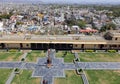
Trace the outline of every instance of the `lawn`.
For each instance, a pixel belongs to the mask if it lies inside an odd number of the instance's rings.
[[[67,78],[55,78],[55,83],[53,84],[83,84],[81,77],[78,75],[77,76],[75,71],[65,71],[66,77]]]
[[[12,69],[0,69],[0,84],[5,84],[5,83],[9,77],[12,71]]]
[[[110,71],[103,70],[105,71],[101,70],[97,71],[93,70],[88,70],[86,71],[85,71],[88,78],[90,84],[120,84],[120,79],[119,81],[120,77],[120,71],[113,71],[111,70],[112,71],[108,70]]]
[[[28,53],[26,61],[29,62],[36,62],[38,57],[45,57],[46,53],[47,52],[36,50],[34,50]]]
[[[32,71],[30,70],[23,70],[23,72],[19,74],[16,75],[13,80],[11,84],[40,84],[40,78],[33,78],[31,77],[32,73]]]
[[[22,53],[20,52],[0,52],[0,61],[19,61],[21,59],[22,55]]]
[[[116,53],[79,53],[80,60],[84,62],[120,62],[120,54]]]
[[[73,62],[74,56],[74,54],[73,54],[69,51],[68,50],[66,55],[65,56],[66,51],[60,51],[56,52],[56,57],[60,58],[64,58],[64,61],[67,62]]]

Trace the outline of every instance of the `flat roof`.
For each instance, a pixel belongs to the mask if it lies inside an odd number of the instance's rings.
[[[115,37],[120,37],[120,30],[113,30],[109,31],[112,36]]]
[[[91,36],[81,35],[4,35],[0,37],[0,43],[60,43],[75,44],[106,44],[109,42],[103,38],[104,37],[98,36],[94,36],[96,35]]]

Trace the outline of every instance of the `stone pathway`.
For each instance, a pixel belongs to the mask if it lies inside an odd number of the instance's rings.
[[[89,84],[88,80],[85,74],[81,74],[82,79],[84,84]]]
[[[57,59],[56,57],[55,59],[55,51],[52,51],[52,49],[49,53],[50,58],[52,58],[52,64],[50,68],[48,68],[46,64],[47,64],[47,57],[43,58],[39,58],[37,64],[36,66],[35,64],[35,70],[33,72],[32,77],[42,77],[42,79],[41,84],[42,84],[42,83],[44,80],[47,81],[48,84],[54,84],[54,78],[57,77],[65,77],[64,69],[73,70],[76,68],[74,64],[65,64],[63,59],[61,58]]]
[[[24,58],[25,59],[28,53],[26,51],[22,56],[22,58]]]
[[[0,62],[0,68],[9,68],[7,69],[19,68],[22,63],[20,62]]]
[[[6,82],[6,84],[11,84],[12,81],[15,76],[15,73],[14,68],[11,74]],[[24,68],[24,65],[27,63],[24,62],[20,62],[22,63],[19,68],[20,68],[20,70]],[[24,53],[22,56],[21,60],[24,58],[25,59],[27,55],[27,53]]]
[[[84,73],[80,74],[81,78],[82,78],[84,84],[89,84],[87,77],[82,67],[82,71]],[[75,52],[74,55],[75,56],[75,59],[74,60],[75,62],[74,62],[76,67],[79,67],[79,61],[80,61],[80,59],[78,53]],[[78,60],[78,61],[75,61],[75,60]],[[81,67],[80,67],[81,68]]]
[[[75,58],[78,59],[79,59],[79,57],[78,53],[74,53]]]
[[[14,69],[11,74],[5,84],[11,84],[12,81],[15,76]]]
[[[81,68],[87,70],[120,70],[120,62],[78,62],[79,68]]]
[[[120,62],[77,62],[77,67],[76,64],[72,63],[64,63],[64,59],[62,58],[56,58],[55,55],[55,50],[50,50],[49,53],[47,51],[46,57],[42,58],[38,58],[37,62],[36,63],[32,62],[25,62],[27,63],[23,62],[0,62],[0,68],[7,68],[11,69],[16,68],[22,69],[33,70],[32,77],[36,77],[40,78],[41,77],[42,79],[41,84],[43,84],[44,79],[46,82],[47,80],[47,84],[54,84],[54,78],[59,77],[63,77],[64,79],[65,75],[65,72],[63,71],[68,70],[76,70],[78,68],[82,68],[84,70],[120,70]],[[47,65],[48,53],[51,59],[52,57],[52,61],[50,69],[49,67],[48,69]],[[85,79],[85,75],[82,75],[82,78]],[[88,84],[87,82],[84,84]]]

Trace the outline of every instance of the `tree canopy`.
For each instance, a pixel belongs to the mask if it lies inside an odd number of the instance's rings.
[[[2,14],[1,16],[0,14],[0,18],[3,19],[11,19],[9,18],[13,15],[11,14]]]
[[[109,23],[107,24],[102,27],[101,26],[100,32],[103,32],[107,30],[115,30],[116,29],[116,25],[112,23]]]
[[[86,22],[81,20],[67,20],[66,22],[68,26],[71,26],[76,25],[80,27],[80,28],[84,28],[86,26]]]

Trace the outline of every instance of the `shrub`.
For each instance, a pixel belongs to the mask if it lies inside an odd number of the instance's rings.
[[[68,77],[67,73],[66,75],[66,79]]]
[[[79,75],[83,73],[82,69],[80,68],[76,70],[77,74]]]
[[[9,52],[17,52],[19,50],[15,49],[10,49]]]
[[[94,52],[94,50],[85,50],[85,52]]]
[[[118,51],[114,50],[108,50],[108,52],[112,53],[116,53]]]
[[[79,72],[82,72],[82,69],[78,69]]]
[[[44,53],[46,53],[46,50],[44,50]]]
[[[22,58],[21,61],[24,61],[26,59]]]
[[[78,62],[80,60],[77,58],[74,60]]]
[[[14,71],[17,72],[20,70],[17,68],[16,67]]]

